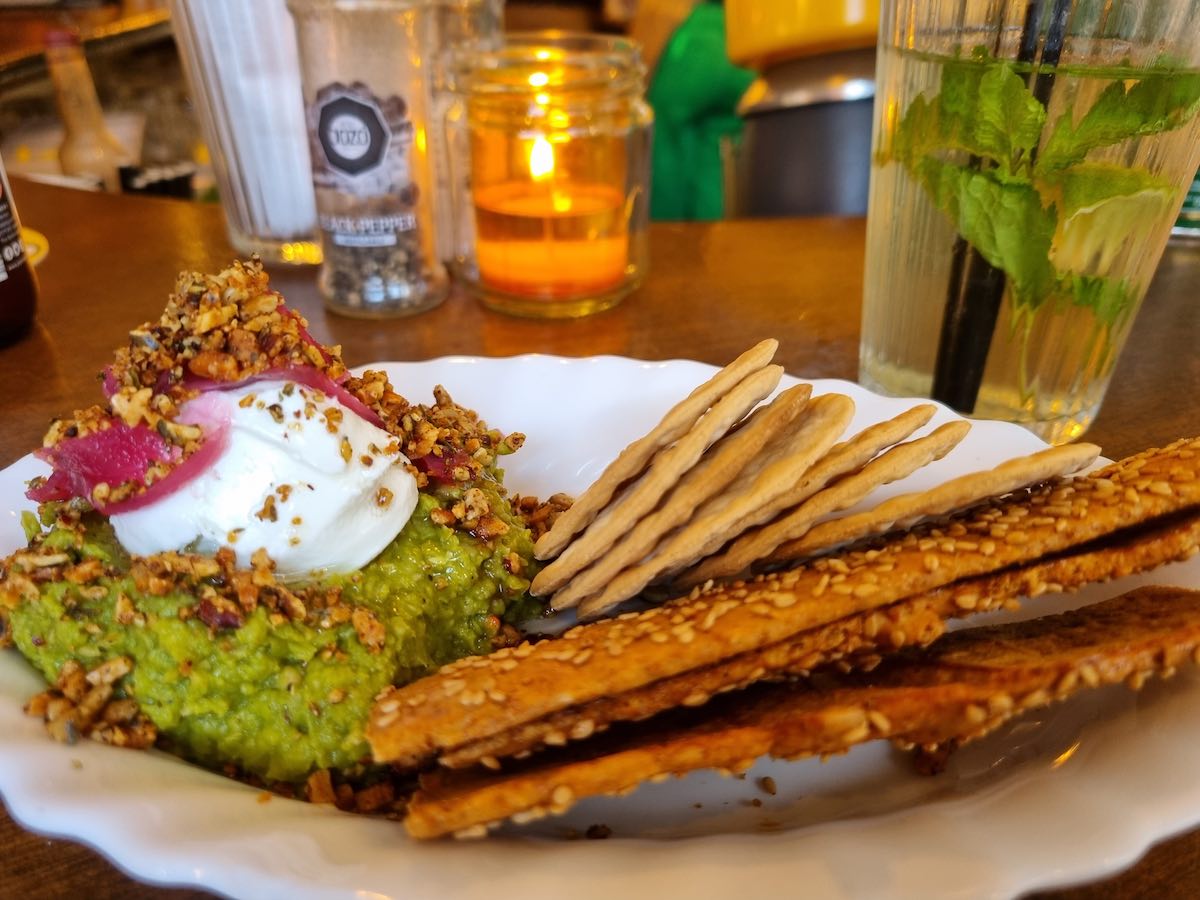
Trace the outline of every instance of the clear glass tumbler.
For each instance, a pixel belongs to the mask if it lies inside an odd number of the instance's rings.
[[[577,317],[612,307],[639,285],[647,266],[648,179],[653,116],[643,97],[644,71],[636,43],[616,37],[548,32],[509,35],[501,47],[466,47],[453,55],[449,83],[453,98],[446,115],[454,196],[456,273],[489,307],[514,314],[537,317]]]
[[[1071,440],[1086,430],[1100,406],[1115,364],[1200,160],[1200,38],[1195,0],[1160,0],[1150,3],[1085,0],[934,0],[917,4],[892,0],[883,4],[879,42],[860,371],[863,384],[890,394],[933,396],[964,413],[1019,422],[1053,443]]]
[[[204,138],[209,148],[231,244],[242,254],[257,253],[267,261],[319,263],[321,254],[314,240],[316,217],[295,36],[284,0],[169,0],[172,23]]]
[[[453,215],[449,152],[444,125],[447,113],[453,102],[453,94],[450,88],[450,68],[456,49],[467,45],[495,49],[503,40],[504,0],[434,0],[436,6],[433,69],[433,95],[429,133],[435,184],[435,221],[437,232],[436,242],[438,258],[445,263],[451,262],[454,254]]]

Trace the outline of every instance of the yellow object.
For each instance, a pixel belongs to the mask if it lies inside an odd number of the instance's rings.
[[[609,185],[559,181],[548,187],[537,183],[538,173],[532,172],[535,182],[500,184],[475,189],[474,196],[478,234],[474,251],[483,284],[512,294],[550,301],[605,292],[619,286],[625,277],[629,250],[625,216],[625,201],[622,192]]]
[[[21,237],[25,247],[26,257],[31,264],[36,266],[45,259],[49,252],[49,242],[46,236],[42,233],[26,227],[21,227]]]
[[[755,68],[786,59],[832,51],[870,46],[875,43],[878,29],[879,0],[726,0],[727,42],[729,57],[734,63]]]

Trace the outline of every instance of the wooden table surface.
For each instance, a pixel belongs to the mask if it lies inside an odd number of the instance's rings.
[[[457,289],[440,309],[418,317],[376,323],[325,315],[310,269],[273,268],[273,283],[308,319],[318,340],[341,344],[347,363],[430,358],[450,354],[512,355],[531,351],[564,355],[617,354],[646,359],[691,358],[721,365],[761,337],[781,339],[780,361],[796,376],[852,378],[856,376],[864,228],[862,220],[813,219],[653,225],[651,233],[652,270],[643,288],[614,311],[580,321],[542,323],[489,313]],[[42,291],[38,321],[29,336],[0,352],[0,382],[9,386],[0,403],[0,465],[9,464],[35,446],[52,416],[98,400],[97,372],[133,325],[157,316],[180,268],[217,271],[232,259],[218,208],[174,201],[80,193],[17,181],[13,190],[24,224],[48,235],[51,253],[38,269]],[[1088,436],[1114,458],[1200,430],[1200,245],[1173,244],[1164,257],[1101,414]],[[208,896],[187,890],[153,890],[130,880],[89,849],[27,833],[0,811],[0,897],[178,898]],[[1113,880],[1053,893],[1064,898],[1200,897],[1200,833],[1199,829],[1154,847],[1138,864]]]

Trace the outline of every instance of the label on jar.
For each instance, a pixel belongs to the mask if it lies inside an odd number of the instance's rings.
[[[18,224],[12,208],[8,182],[4,171],[0,167],[0,282],[7,280],[10,272],[25,264],[25,252]]]
[[[411,153],[414,130],[404,98],[394,95],[379,99],[366,85],[357,82],[348,86],[336,81],[320,89],[308,110],[308,124],[311,137],[314,181],[318,188],[330,188],[346,194],[366,197],[398,191],[412,182]]]
[[[393,308],[398,310],[424,302],[426,288],[418,205],[418,188],[413,179],[414,126],[408,115],[408,105],[400,95],[377,96],[363,83],[344,84],[337,82],[321,87],[307,111],[318,219],[324,256],[321,284],[334,306],[348,309]]]
[[[362,215],[357,216],[320,214],[318,218],[321,229],[329,234],[334,244],[345,247],[370,247],[391,246],[397,243],[397,234],[415,229],[417,220],[412,212],[376,216]]]

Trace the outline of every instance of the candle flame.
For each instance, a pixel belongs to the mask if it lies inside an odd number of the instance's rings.
[[[530,174],[534,180],[543,180],[553,174],[555,166],[554,153],[552,146],[544,137],[539,137],[534,141],[529,154],[529,162]]]
[[[546,86],[549,81],[549,77],[547,73],[543,72],[535,72],[529,76],[528,81],[531,86],[538,88]]]

